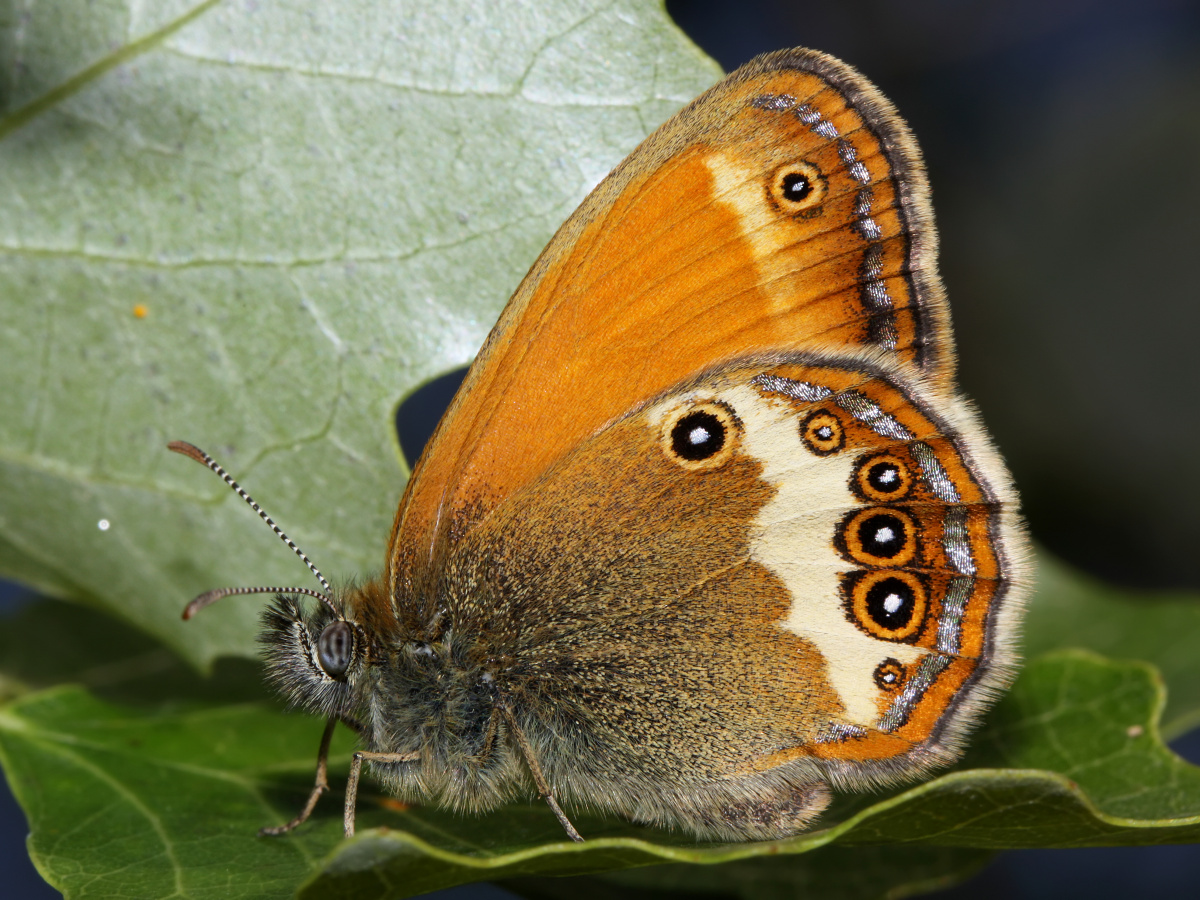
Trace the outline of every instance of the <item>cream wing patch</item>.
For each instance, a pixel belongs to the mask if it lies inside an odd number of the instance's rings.
[[[779,577],[793,597],[790,612],[779,626],[814,644],[826,660],[828,681],[844,705],[843,723],[866,727],[877,725],[882,691],[874,681],[874,669],[890,657],[909,667],[927,654],[924,650],[902,643],[878,640],[851,623],[843,605],[839,576],[851,568],[837,553],[832,538],[845,511],[864,505],[849,490],[855,455],[849,452],[818,456],[805,447],[800,436],[800,419],[788,401],[765,396],[753,385],[742,384],[687,391],[664,400],[647,410],[647,419],[656,430],[682,406],[704,403],[722,403],[738,417],[744,429],[738,451],[761,462],[764,480],[776,487],[776,494],[762,509],[752,531],[751,557]]]
[[[732,154],[714,152],[704,160],[714,180],[715,199],[730,208],[738,217],[743,237],[750,243],[760,276],[758,284],[769,292],[775,314],[790,308],[794,299],[789,284],[789,277],[794,274],[795,264],[784,251],[793,244],[794,238],[780,221],[778,213],[767,204],[760,172],[738,161]]]

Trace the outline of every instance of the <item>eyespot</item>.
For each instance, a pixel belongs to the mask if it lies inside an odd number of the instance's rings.
[[[879,454],[863,458],[856,467],[851,483],[853,490],[861,497],[869,501],[883,502],[899,500],[908,495],[913,483],[913,475],[907,464],[899,458],[890,454]]]
[[[806,161],[797,161],[783,166],[776,170],[769,183],[768,192],[770,199],[779,210],[788,215],[813,215],[820,211],[816,208],[826,195],[826,182],[816,167]]]
[[[663,449],[670,460],[687,469],[708,469],[718,467],[730,458],[740,430],[740,424],[733,412],[721,403],[705,402],[682,407],[668,416],[664,424]]]
[[[893,692],[898,690],[902,685],[906,676],[906,668],[897,660],[889,657],[876,667],[873,674],[873,678],[877,686],[884,691]]]
[[[839,418],[828,410],[816,410],[801,425],[801,437],[805,445],[810,451],[819,456],[828,456],[842,449],[845,443],[844,429]]]
[[[896,570],[852,572],[844,576],[843,589],[846,595],[846,608],[849,619],[863,631],[881,640],[904,641],[913,637],[922,629],[928,605],[927,591],[921,579],[914,573]]]
[[[912,517],[904,510],[892,508],[869,508],[857,511],[847,516],[837,533],[835,540],[840,550],[855,562],[876,566],[903,566],[909,564],[916,555],[918,547],[918,528]]]
[[[324,628],[319,637],[317,647],[319,664],[325,673],[334,678],[341,678],[348,669],[353,658],[355,646],[355,636],[353,628],[347,622],[340,620],[331,623]]]

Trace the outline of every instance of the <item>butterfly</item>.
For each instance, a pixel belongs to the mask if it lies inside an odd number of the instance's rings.
[[[825,54],[800,49],[759,56],[688,105],[647,139],[596,188],[551,240],[509,302],[419,461],[399,503],[383,572],[360,586],[335,591],[301,552],[323,588],[225,588],[199,596],[184,615],[232,593],[274,593],[262,632],[269,677],[292,703],[327,718],[314,789],[300,816],[268,833],[282,833],[305,821],[326,789],[329,738],[340,721],[359,734],[346,794],[345,831],[353,834],[357,786],[364,764],[400,799],[479,813],[535,789],[576,840],[566,808],[586,807],[716,840],[776,839],[807,828],[839,789],[865,789],[920,777],[957,758],[971,726],[1014,676],[1021,606],[1028,589],[1026,544],[1010,476],[957,385],[950,317],[939,275],[929,190],[918,147],[889,102],[857,71]],[[190,444],[170,446],[210,466],[255,505],[215,461]]]

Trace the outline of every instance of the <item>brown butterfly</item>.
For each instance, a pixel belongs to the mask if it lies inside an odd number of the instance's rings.
[[[858,789],[917,777],[956,758],[969,728],[1014,675],[1014,650],[1025,587],[1025,542],[1008,473],[956,387],[948,308],[935,267],[936,238],[920,151],[890,104],[855,70],[820,52],[793,50],[762,56],[729,76],[665,123],[608,176],[559,230],[510,301],[419,462],[399,504],[383,573],[362,586],[336,592],[319,576],[324,590],[254,588],[213,590],[192,602],[184,616],[229,593],[277,593],[263,620],[269,676],[292,703],[327,717],[314,791],[301,814],[274,834],[305,822],[326,785],[326,756],[336,722],[352,727],[364,748],[353,757],[345,809],[346,834],[353,834],[357,781],[363,762],[400,799],[483,812],[536,787],[573,839],[580,837],[559,804],[585,806],[723,841],[780,838],[803,828],[829,803],[831,788]],[[171,446],[199,460],[236,485],[213,460],[189,444]],[[299,593],[322,601],[305,613]]]

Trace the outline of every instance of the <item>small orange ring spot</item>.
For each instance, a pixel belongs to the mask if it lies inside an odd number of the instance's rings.
[[[845,443],[845,433],[841,421],[837,416],[826,410],[817,410],[808,416],[801,427],[801,437],[805,445],[810,451],[819,456],[828,456],[842,449]]]

